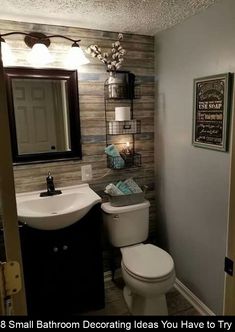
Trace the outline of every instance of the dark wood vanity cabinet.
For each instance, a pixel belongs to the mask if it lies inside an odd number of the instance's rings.
[[[78,314],[85,311],[99,309],[104,307],[104,286],[102,256],[101,237],[101,222],[102,224],[100,205],[98,204],[91,209],[88,214],[76,223],[68,227],[57,230],[39,230],[24,226],[20,228],[20,234],[22,250],[25,283],[28,311],[28,315],[41,314],[49,315],[52,314]]]

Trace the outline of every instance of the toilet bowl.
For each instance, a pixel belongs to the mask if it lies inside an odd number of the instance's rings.
[[[115,247],[119,247],[122,255],[122,259],[121,264],[122,274],[125,284],[123,295],[129,309],[133,315],[168,315],[165,293],[174,285],[175,277],[174,263],[172,257],[164,250],[152,244],[143,244],[142,242],[146,240],[148,236],[149,222],[149,209],[150,203],[146,201],[138,204],[122,207],[114,207],[109,203],[103,203],[101,207],[103,211],[103,218],[111,244]]]
[[[166,252],[158,247],[151,244],[139,244],[139,245],[121,248],[122,258],[121,266],[122,274],[125,284],[124,293],[124,297],[130,311],[135,315],[167,315],[168,313],[165,294],[173,285],[175,280],[174,263],[170,255]]]

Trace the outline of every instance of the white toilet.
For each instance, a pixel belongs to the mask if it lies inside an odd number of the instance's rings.
[[[165,293],[173,286],[175,279],[174,262],[170,255],[165,251],[154,245],[140,243],[147,239],[149,227],[149,200],[142,203],[133,205],[118,207],[111,206],[111,203],[103,203],[102,206],[104,223],[107,229],[110,241],[113,246],[120,248],[122,255],[122,260],[121,265],[123,278],[125,283],[124,292],[124,297],[130,311],[134,315],[168,315]]]

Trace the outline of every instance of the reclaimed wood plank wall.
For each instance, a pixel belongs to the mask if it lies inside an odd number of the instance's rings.
[[[37,164],[14,166],[14,171],[16,192],[20,192],[36,190],[45,190],[46,182],[45,178],[50,169],[57,188],[81,183],[81,165],[92,164],[93,180],[89,182],[90,186],[101,195],[106,185],[132,176],[141,186],[146,184],[149,188],[147,196],[151,203],[150,216],[150,234],[154,236],[156,227],[155,212],[154,175],[154,57],[154,37],[130,34],[125,34],[122,43],[127,52],[122,70],[128,70],[135,74],[141,86],[141,98],[134,101],[134,118],[141,120],[141,134],[136,134],[136,151],[142,153],[142,166],[138,168],[119,170],[107,170],[106,157],[104,150],[106,144],[105,127],[104,83],[107,78],[106,68],[98,59],[89,57],[90,63],[80,67],[78,73],[80,114],[81,122],[82,146],[83,157],[81,161],[66,161]],[[0,21],[0,29],[1,33],[16,31],[30,32],[35,31],[47,34],[61,34],[76,39],[81,39],[80,45],[84,51],[89,44],[97,44],[104,51],[109,51],[112,43],[117,40],[118,33],[70,27],[8,21]],[[60,38],[51,40],[50,50],[55,60],[48,68],[64,68],[63,59],[71,43]],[[29,66],[26,59],[29,51],[23,41],[21,36],[11,36],[7,40],[17,58],[17,66]]]

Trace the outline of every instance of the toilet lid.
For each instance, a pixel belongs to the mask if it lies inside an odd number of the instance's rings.
[[[174,267],[174,263],[172,258],[167,252],[156,246],[151,244],[147,244],[145,245],[140,245],[123,248],[122,252],[122,256],[123,262],[125,266],[129,271],[137,276],[142,277],[148,279],[153,279],[162,278],[169,274],[173,271]]]

